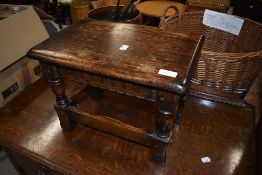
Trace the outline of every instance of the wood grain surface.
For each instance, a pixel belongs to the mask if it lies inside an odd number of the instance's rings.
[[[183,116],[183,121],[178,132],[173,135],[173,140],[168,152],[167,161],[165,168],[153,163],[150,159],[151,149],[98,131],[97,130],[79,125],[71,132],[63,132],[59,123],[57,115],[53,107],[54,96],[45,81],[40,80],[26,90],[14,100],[3,108],[0,109],[0,144],[18,154],[26,157],[62,174],[83,175],[81,174],[117,175],[121,174],[128,175],[134,174],[149,175],[171,174],[182,175],[204,175],[217,174],[230,175],[235,174],[248,175],[252,174],[255,156],[254,149],[254,111],[250,108],[238,107],[196,98],[190,96],[185,105]],[[67,83],[67,93],[72,93],[79,85]],[[210,156],[211,163],[203,164],[200,159],[205,156]]]
[[[182,35],[176,35],[166,31],[157,28],[146,26],[131,24],[114,23],[98,21],[87,19],[80,23],[70,26],[31,50],[28,55],[33,58],[51,63],[105,76],[131,82],[177,92],[179,88],[183,88],[183,83],[195,49],[197,45],[197,41]],[[161,75],[157,74],[160,69],[164,69],[178,73],[176,78]],[[123,45],[129,45],[128,49],[122,52],[119,48]]]

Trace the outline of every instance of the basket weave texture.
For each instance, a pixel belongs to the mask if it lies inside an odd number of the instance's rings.
[[[262,68],[262,25],[251,20],[245,19],[240,34],[237,36],[227,32],[206,26],[202,22],[204,12],[189,12],[182,15],[176,15],[168,17],[162,17],[160,24],[160,28],[192,36],[192,37],[204,34],[206,38],[200,57],[197,69],[192,80],[193,82],[191,87],[193,92],[201,96],[218,101],[234,104],[243,104],[243,99],[250,87]]]
[[[188,0],[187,2],[189,6],[196,6],[205,8],[216,9],[225,11],[229,8],[230,4],[230,1],[228,0]]]

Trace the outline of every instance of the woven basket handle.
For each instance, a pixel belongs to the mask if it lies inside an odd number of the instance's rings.
[[[179,10],[176,6],[172,5],[171,5],[165,9],[163,13],[162,18],[166,18],[165,19],[169,18],[169,16],[167,16],[167,13],[170,8],[172,8],[177,12],[173,15],[177,15],[180,16],[181,14]],[[172,14],[171,16],[173,16]]]
[[[160,22],[159,27],[163,29],[167,29],[170,19],[171,20],[174,18],[178,17],[181,18],[181,14],[179,10],[176,6],[172,5],[168,7],[167,7],[164,12],[161,18]],[[171,8],[175,9],[176,13],[174,15],[168,16],[167,15],[167,11]]]
[[[134,4],[135,6],[140,3],[141,0],[138,0],[134,2]]]

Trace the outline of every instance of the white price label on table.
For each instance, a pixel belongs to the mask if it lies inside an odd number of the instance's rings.
[[[128,49],[130,47],[127,45],[121,45],[119,48],[119,50],[124,51]]]
[[[234,16],[226,14],[213,11],[209,10],[205,10],[203,20],[203,24],[208,26],[211,27],[215,28],[231,33],[235,35],[239,35],[240,32],[243,24],[244,22],[244,20]]]
[[[178,73],[176,72],[163,69],[160,69],[158,73],[158,74],[171,77],[176,78]]]
[[[204,163],[210,163],[211,161],[210,157],[202,157],[201,159],[202,163],[206,164]]]

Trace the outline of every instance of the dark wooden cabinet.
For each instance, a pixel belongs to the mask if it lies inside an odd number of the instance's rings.
[[[151,150],[138,144],[113,136],[92,128],[77,125],[72,132],[65,132],[61,129],[57,115],[53,107],[54,96],[51,91],[46,82],[41,79],[4,107],[0,109],[0,143],[6,149],[9,156],[19,170],[22,175],[55,175],[59,174],[82,175],[157,175],[165,174],[168,175],[188,175],[197,174],[206,175],[211,174],[236,175],[249,175],[253,173],[255,160],[254,143],[254,111],[250,107],[244,108],[210,101],[192,97],[189,97],[185,105],[183,117],[179,132],[173,135],[172,142],[168,150],[167,159],[165,167],[159,165],[154,163],[150,160]],[[66,81],[69,94],[73,92],[80,86]],[[211,157],[211,163],[203,164],[200,159],[205,156]]]
[[[39,162],[38,161],[28,157],[29,155],[30,154],[24,155],[22,154],[11,150],[7,148],[5,148],[5,152],[7,153],[9,158],[12,162],[17,171],[20,175],[62,175],[62,173],[59,173],[53,169]]]

